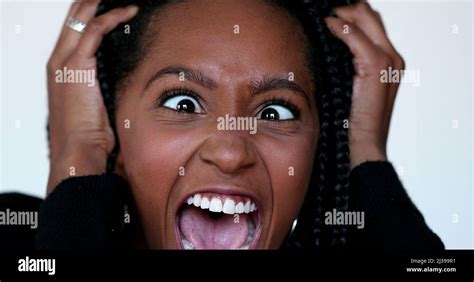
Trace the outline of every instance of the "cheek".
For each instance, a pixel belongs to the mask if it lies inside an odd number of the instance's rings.
[[[180,134],[176,131],[160,128],[151,122],[136,120],[129,129],[119,131],[121,146],[121,152],[124,165],[124,172],[133,194],[145,233],[150,247],[159,248],[161,244],[160,240],[166,232],[165,227],[166,213],[170,192],[180,173],[180,168],[184,167],[193,151],[193,144],[197,142],[192,138],[193,134]]]
[[[272,183],[273,197],[272,222],[270,228],[270,234],[274,234],[269,243],[271,248],[278,248],[281,244],[289,230],[303,203],[311,175],[316,147],[316,140],[310,136],[300,136],[300,138],[296,138],[290,142],[279,142],[277,143],[265,142],[265,158]]]

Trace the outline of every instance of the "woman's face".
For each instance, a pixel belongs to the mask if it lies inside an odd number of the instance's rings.
[[[118,161],[119,168],[131,187],[147,243],[150,248],[218,248],[279,248],[298,213],[306,192],[312,168],[319,132],[319,124],[314,95],[315,90],[305,54],[305,40],[298,24],[283,11],[262,1],[249,0],[245,1],[229,0],[224,1],[198,0],[169,5],[153,19],[146,38],[148,42],[144,58],[121,89],[117,120],[117,125],[121,149]]]

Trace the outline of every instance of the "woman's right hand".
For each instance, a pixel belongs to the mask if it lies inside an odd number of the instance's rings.
[[[73,30],[65,24],[55,48],[48,62],[47,68],[50,139],[50,171],[47,189],[47,194],[51,193],[61,181],[72,176],[96,175],[105,173],[107,159],[115,144],[114,135],[110,125],[97,78],[96,53],[104,36],[120,24],[129,20],[135,16],[138,11],[136,6],[114,9],[103,15],[95,17],[99,0],[74,2],[69,11],[67,18],[72,17],[88,25],[83,33]],[[75,76],[83,78],[91,77],[92,79],[71,82],[67,80],[61,82],[60,78],[67,78],[70,73],[87,73],[87,76]]]

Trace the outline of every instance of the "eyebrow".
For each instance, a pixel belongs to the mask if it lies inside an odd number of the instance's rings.
[[[180,76],[184,76],[185,80],[188,80],[192,82],[210,90],[217,88],[217,83],[204,75],[200,71],[178,66],[171,66],[160,70],[150,79],[145,88],[146,90],[152,82],[166,76],[172,75],[180,77]]]
[[[293,81],[276,76],[270,77],[265,77],[261,80],[249,86],[249,91],[250,89],[251,94],[255,96],[267,92],[277,90],[290,90],[295,93],[303,97],[307,101],[309,108],[311,104],[310,101],[309,96],[306,92],[300,85]]]
[[[282,78],[279,76],[264,76],[264,77],[248,86],[250,93],[254,96],[267,92],[277,90],[289,90],[299,95],[305,99],[309,107],[311,106],[309,95],[298,83]],[[215,81],[210,78],[205,76],[201,71],[179,66],[170,66],[160,70],[150,79],[145,88],[146,89],[149,87],[151,83],[163,77],[171,75],[174,76],[184,76],[186,79],[207,89],[212,90],[216,89],[218,85]]]

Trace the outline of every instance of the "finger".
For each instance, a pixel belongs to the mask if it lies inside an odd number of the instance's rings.
[[[335,14],[340,18],[355,25],[367,35],[371,40],[375,44],[381,48],[390,56],[396,56],[396,51],[386,34],[384,26],[380,16],[377,12],[373,10],[367,2],[360,2],[354,5],[341,7],[334,9]]]
[[[76,13],[80,6],[82,2],[77,1],[73,1],[67,14],[63,24],[63,28],[61,30],[60,37],[62,36],[66,29],[65,28],[68,18],[72,16]]]
[[[403,60],[394,47],[387,35],[383,22],[379,13],[373,10],[369,4],[365,2],[360,2],[355,5],[336,8],[333,10],[338,17],[354,24],[359,28],[378,46],[388,55],[393,63],[393,69],[398,71],[404,68],[404,64]],[[387,110],[385,114],[385,123],[388,129],[392,115],[393,107],[399,86],[399,82],[390,82],[388,93],[387,105],[386,106]]]
[[[383,53],[379,49],[358,27],[344,20],[334,17],[326,17],[325,20],[329,29],[333,34],[347,45],[354,56],[354,62],[362,62],[367,65],[373,65],[375,66],[373,75],[379,75],[380,67],[376,64],[384,63]],[[364,69],[358,68],[356,67],[357,74],[362,76],[366,74]]]
[[[385,115],[384,120],[384,124],[386,125],[385,140],[387,140],[390,125],[393,112],[394,105],[396,100],[396,95],[398,91],[400,83],[390,83],[388,92],[388,96]]]
[[[352,111],[358,111],[363,112],[369,108],[377,112],[376,116],[380,117],[375,122],[379,123],[381,130],[382,137],[385,138],[388,133],[388,128],[387,119],[390,119],[387,100],[388,100],[389,85],[384,85],[380,79],[380,71],[388,68],[391,64],[391,60],[381,48],[374,44],[368,36],[354,24],[339,18],[331,17],[327,17],[325,20],[329,28],[333,34],[347,45],[354,56],[354,63],[356,75],[360,77],[365,77],[361,80],[356,80],[360,83],[355,83],[353,87],[362,87],[365,92],[355,91],[354,94],[364,95],[365,106],[358,105],[359,109],[353,105]],[[354,96],[352,97],[355,100],[363,98]],[[361,83],[366,84],[365,88]],[[384,95],[381,98],[380,94]]]
[[[66,23],[69,16],[70,16],[74,15],[77,11],[81,3],[82,2],[77,1],[73,1],[70,7],[70,9],[68,13],[64,22]]]
[[[82,34],[72,29],[65,24],[62,32],[59,39],[58,44],[56,51],[56,55],[61,62],[65,62],[68,58],[75,50],[82,36]],[[87,24],[96,14],[97,8],[100,2],[99,0],[87,0],[85,1],[81,1],[77,8],[70,14],[66,20],[70,17]]]
[[[352,6],[347,6],[334,9],[335,14],[342,19],[343,19],[354,24],[358,27],[379,47],[388,55],[393,63],[393,69],[397,71],[404,69],[404,64],[403,60],[394,47],[388,37],[380,14],[371,8],[369,4],[365,2],[361,2]],[[386,126],[386,136],[387,138],[394,105],[399,86],[399,82],[390,82],[388,88],[388,93],[386,111],[384,114],[384,123]]]
[[[386,30],[386,29],[381,16],[379,12],[375,10],[373,10],[375,16],[377,21],[378,21],[385,34],[387,33]]]
[[[73,15],[78,9],[80,5],[80,2],[73,1],[73,2],[70,6],[69,10],[63,23],[61,31],[57,41],[54,47],[51,57],[51,59],[55,58],[59,48],[64,36],[65,30],[67,27],[66,25],[69,17]]]
[[[104,36],[115,28],[121,23],[128,21],[136,15],[138,11],[138,7],[134,5],[123,8],[118,8],[111,11],[105,14],[95,18],[89,23],[83,35],[75,52],[75,56],[85,59],[95,57],[96,52],[100,45],[102,41]]]

